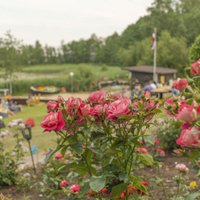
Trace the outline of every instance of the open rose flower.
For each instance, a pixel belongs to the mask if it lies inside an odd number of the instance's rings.
[[[81,103],[80,108],[79,106],[78,113],[77,114],[82,117],[87,117],[90,113],[91,108],[88,104],[84,103]]]
[[[126,99],[123,99],[117,100],[111,103],[108,107],[106,112],[107,118],[108,120],[115,121],[119,119],[121,117],[129,114],[130,112],[129,106],[130,104],[130,100],[125,98]]]
[[[95,117],[99,117],[103,115],[104,112],[105,114],[105,110],[103,105],[99,104],[99,105],[94,106],[94,108],[91,108],[90,116],[91,115]]]
[[[106,92],[104,91],[99,90],[99,91],[92,92],[89,96],[88,99],[90,103],[97,104],[104,103],[105,102]]]
[[[56,101],[51,100],[51,102],[50,100],[47,104],[47,108],[48,112],[55,111],[58,109],[59,105],[60,104]]]
[[[32,127],[36,126],[35,125],[34,119],[32,118],[27,118],[29,119],[25,120],[24,124],[26,125],[24,126]]]
[[[45,131],[50,131],[54,130],[55,131],[59,131],[63,129],[65,125],[64,118],[63,120],[62,112],[60,111],[56,112],[51,112],[45,116],[41,124],[41,127],[45,129]]]
[[[77,184],[73,184],[75,185],[70,186],[70,188],[69,188],[72,193],[76,193],[80,191],[80,186]]]
[[[192,68],[191,70],[191,74],[196,75],[200,75],[200,59],[195,62],[191,64]]]
[[[72,115],[70,116],[74,115],[75,112],[77,112],[81,104],[83,103],[81,99],[79,98],[69,97],[71,98],[67,99],[65,103],[66,103],[66,108],[67,114]]]
[[[176,116],[177,119],[180,120],[190,123],[197,119],[197,112],[194,108],[194,105],[193,104],[191,105],[184,103],[182,105],[181,103],[180,109],[179,107],[178,114]]]
[[[188,83],[187,79],[177,79],[177,80],[173,85],[172,87],[178,90],[182,91],[187,87]]]
[[[180,136],[176,141],[177,144],[184,147],[195,147],[200,148],[200,130],[198,128],[194,127],[190,128],[192,129],[183,129],[181,132]]]

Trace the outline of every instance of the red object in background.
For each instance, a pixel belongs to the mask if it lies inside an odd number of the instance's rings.
[[[34,127],[35,125],[34,119],[33,118],[29,118],[25,120],[24,124],[29,127]]]

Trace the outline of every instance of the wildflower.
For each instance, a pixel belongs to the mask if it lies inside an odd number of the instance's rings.
[[[189,185],[190,188],[193,189],[197,187],[197,185],[196,181],[191,181]]]

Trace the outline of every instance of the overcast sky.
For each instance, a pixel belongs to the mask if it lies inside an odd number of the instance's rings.
[[[68,41],[76,40],[82,38],[89,38],[92,33],[94,33],[101,37],[105,37],[115,32],[121,33],[129,24],[136,22],[139,17],[146,14],[146,10],[151,4],[153,0],[0,0],[0,37],[9,29],[13,35],[19,39],[23,39],[25,43],[34,43],[35,40],[38,40],[44,44],[58,46],[61,40]]]

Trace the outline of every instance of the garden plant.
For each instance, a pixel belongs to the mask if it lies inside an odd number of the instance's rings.
[[[146,131],[151,125],[151,121],[155,114],[161,112],[158,108],[158,102],[147,93],[140,99],[136,98],[131,102],[128,98],[121,95],[112,95],[108,94],[103,91],[97,91],[90,94],[86,102],[79,98],[70,98],[65,101],[62,97],[58,97],[58,101],[50,101],[47,105],[48,113],[44,118],[41,124],[45,131],[54,131],[59,137],[58,146],[51,154],[59,151],[62,156],[66,155],[67,159],[64,165],[70,173],[66,175],[61,183],[63,190],[70,199],[82,199],[87,197],[93,197],[97,199],[114,199],[118,198],[125,199],[138,199],[139,197],[148,193],[148,183],[136,174],[141,165],[153,166],[156,163],[151,155],[143,148]]]

